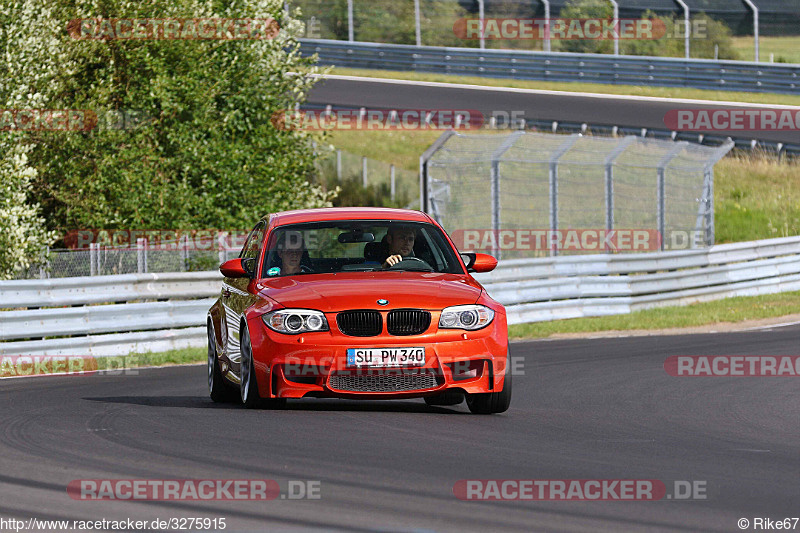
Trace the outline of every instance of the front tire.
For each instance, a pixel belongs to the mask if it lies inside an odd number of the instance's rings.
[[[512,387],[511,371],[507,367],[503,388],[500,392],[492,393],[467,394],[466,399],[467,405],[470,411],[475,414],[491,414],[504,412],[509,408],[511,399]]]
[[[257,380],[254,367],[252,347],[248,329],[246,323],[243,322],[241,326],[240,343],[241,358],[240,369],[241,378],[240,389],[240,393],[242,404],[247,408],[281,408],[285,406],[286,399],[264,399],[260,397]]]

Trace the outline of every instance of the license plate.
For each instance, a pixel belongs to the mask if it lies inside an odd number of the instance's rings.
[[[420,366],[425,364],[425,347],[404,347],[402,348],[353,348],[347,349],[347,365],[358,367],[378,367],[401,366]]]

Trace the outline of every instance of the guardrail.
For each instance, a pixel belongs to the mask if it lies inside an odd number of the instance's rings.
[[[800,290],[800,236],[743,243],[716,245],[708,249],[657,253],[566,256],[504,261],[494,272],[475,275],[491,295],[506,306],[510,324],[569,318],[608,315],[667,305],[679,305],[728,297],[764,294]],[[207,342],[204,324],[207,310],[220,290],[221,275],[216,272],[143,274],[0,282],[0,310],[0,345],[0,355],[83,355],[104,356],[202,346]]]
[[[739,136],[733,137],[725,135],[693,132],[680,132],[664,128],[626,127],[611,124],[533,119],[523,119],[524,123],[511,124],[504,122],[496,122],[493,128],[508,131],[522,129],[563,134],[588,133],[594,136],[623,137],[630,136],[677,141],[686,141],[709,146],[720,146],[732,141],[735,149],[750,152],[764,152],[773,154],[780,159],[784,156],[800,157],[800,143],[786,143]],[[366,113],[366,107],[312,104],[306,103],[299,107],[304,111],[325,111],[333,113],[339,111],[357,111]],[[371,106],[370,110],[379,109],[390,112],[391,109]],[[488,127],[493,127],[491,121]]]
[[[635,254],[614,254],[570,256],[508,261],[491,273],[475,275],[491,296],[507,306],[509,324],[571,318],[622,314],[638,310],[669,305],[682,305],[734,296],[747,296],[800,290],[800,236],[751,242],[717,245],[705,250]]]
[[[561,52],[515,51],[355,42],[320,39],[301,39],[301,53],[305,56],[319,54],[319,62],[343,67],[396,70],[533,80],[679,87],[767,93],[797,94],[800,89],[800,64],[767,64],[751,62],[696,59],[663,58],[644,56],[616,56],[601,54],[582,54]]]
[[[0,281],[0,309],[12,309],[0,312],[0,342],[0,355],[86,355],[101,356],[163,351],[203,345],[206,339],[205,316],[214,299],[219,293],[222,276],[218,271],[206,272],[133,274],[36,280]]]

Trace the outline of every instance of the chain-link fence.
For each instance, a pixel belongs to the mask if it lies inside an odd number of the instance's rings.
[[[419,177],[418,173],[399,168],[392,164],[357,155],[340,150],[317,146],[316,151],[318,155],[315,159],[318,175],[316,180],[329,188],[349,181],[354,182],[364,189],[372,186],[376,191],[376,196],[388,199],[391,205],[397,207],[417,206],[419,201]]]
[[[199,249],[187,247],[181,249],[180,245],[169,246],[165,244],[154,246],[143,244],[133,247],[107,247],[91,243],[88,249],[48,249],[43,252],[43,262],[17,274],[14,279],[39,279],[154,272],[179,272],[216,270],[222,262],[238,256],[240,250],[226,249]]]
[[[223,232],[216,232],[221,241],[217,242],[212,238],[191,239],[187,242],[166,242],[161,237],[165,232],[156,232],[159,237],[156,241],[147,241],[126,246],[104,246],[99,239],[77,249],[56,248],[43,250],[41,259],[28,269],[17,273],[14,279],[38,279],[154,272],[179,272],[216,270],[222,262],[238,256],[241,246],[231,246],[229,237]],[[396,167],[391,164],[323,146],[316,146],[317,156],[315,160],[317,175],[312,179],[329,187],[350,182],[363,191],[370,187],[378,199],[387,199],[396,207],[417,207],[419,203],[419,178],[417,173]],[[248,234],[245,229],[239,236]],[[126,235],[131,232],[121,230]]]
[[[566,136],[519,130],[510,134],[485,134],[465,135],[447,131],[423,156],[421,166],[425,209],[445,227],[461,250],[483,251],[505,259],[572,253],[632,252],[705,247],[714,243],[713,165],[733,147],[732,143],[717,147],[636,137],[610,138],[575,135]]]
[[[315,39],[328,39],[401,44],[416,44],[432,46],[478,46],[477,40],[463,40],[453,28],[460,20],[480,17],[480,1],[464,2],[456,0],[325,0],[291,0],[286,3],[290,10],[300,9],[305,28],[304,37]],[[735,35],[752,35],[754,30],[754,11],[742,0],[685,0],[692,16],[703,14],[725,23]],[[761,35],[800,35],[800,0],[757,0],[755,3],[759,11],[759,26]],[[545,18],[545,2],[520,0],[483,0],[483,16],[487,18]],[[684,12],[680,4],[671,0],[617,0],[619,17],[638,19],[650,14],[683,20]],[[522,39],[509,40],[486,40],[486,48],[541,49],[541,42]],[[549,0],[550,17],[558,17],[571,0]]]

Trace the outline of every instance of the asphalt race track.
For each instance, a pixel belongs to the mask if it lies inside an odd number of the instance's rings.
[[[669,377],[662,366],[669,355],[798,355],[800,328],[792,326],[770,330],[686,336],[542,341],[512,344],[512,355],[522,360],[523,375],[516,375],[511,409],[503,415],[471,416],[465,406],[428,408],[421,400],[365,403],[340,400],[296,400],[284,411],[251,411],[235,405],[214,405],[207,396],[204,365],[141,370],[131,375],[41,377],[2,380],[0,400],[0,517],[83,520],[195,517],[226,518],[226,531],[667,531],[738,531],[737,519],[797,517],[800,512],[800,381],[795,377]],[[70,499],[65,489],[70,480],[83,479],[274,479],[285,494],[290,480],[319,481],[319,499],[256,501],[83,501]],[[670,494],[676,480],[705,482],[706,499],[643,501],[462,501],[453,496],[454,482],[465,479],[652,479],[664,481]]]
[[[729,109],[727,104],[700,104],[695,101],[672,101],[654,98],[636,98],[609,95],[591,96],[578,93],[543,91],[505,90],[489,87],[452,87],[414,82],[373,81],[349,79],[344,77],[322,80],[310,91],[308,104],[341,106],[347,108],[404,109],[452,109],[477,110],[489,117],[497,111],[522,111],[525,119],[613,125],[623,127],[667,129],[664,122],[665,113],[674,109]],[[785,143],[799,143],[800,139],[798,131],[773,131],[746,131],[716,132],[713,134]],[[737,104],[748,108],[769,107],[756,104]]]

